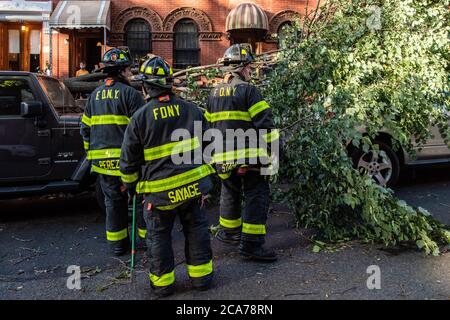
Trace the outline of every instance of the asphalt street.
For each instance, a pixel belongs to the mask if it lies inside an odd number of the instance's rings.
[[[271,264],[257,263],[241,259],[235,249],[213,240],[215,279],[213,288],[205,293],[191,290],[184,263],[184,243],[179,224],[174,231],[174,248],[176,255],[176,294],[168,299],[387,299],[450,299],[450,255],[446,252],[437,257],[428,257],[414,249],[401,249],[387,250],[381,245],[366,245],[355,242],[343,244],[337,251],[313,253],[307,237],[310,231],[295,228],[295,218],[287,209],[275,205],[268,221],[268,246],[275,248],[279,256],[278,262]],[[112,258],[108,251],[104,234],[104,218],[90,194],[0,201],[0,299],[155,299],[151,292],[147,275],[148,262],[145,252],[139,250],[135,277],[132,283],[124,276],[130,257]],[[450,224],[450,166],[420,169],[407,174],[395,191],[399,197],[414,205],[426,208],[443,223]],[[72,265],[81,266],[81,290],[71,290],[66,287],[68,277],[67,268]],[[372,265],[379,266],[381,274],[381,289],[369,290],[366,283],[369,276],[366,269]],[[216,207],[208,210],[210,225],[217,224],[218,214]]]

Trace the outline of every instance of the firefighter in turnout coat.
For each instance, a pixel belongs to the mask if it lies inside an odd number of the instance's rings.
[[[144,216],[147,226],[147,244],[150,267],[150,284],[155,294],[160,297],[174,293],[174,256],[171,236],[176,216],[179,216],[185,238],[185,251],[187,271],[194,289],[204,290],[210,287],[213,276],[212,254],[207,220],[202,205],[202,199],[212,187],[210,175],[215,173],[214,169],[203,161],[202,153],[203,147],[202,138],[194,134],[195,123],[200,124],[200,134],[207,129],[203,114],[197,106],[176,97],[172,92],[173,76],[172,68],[160,57],[154,55],[141,65],[140,73],[148,103],[133,116],[126,131],[120,159],[120,169],[123,176],[127,177],[127,188],[144,195]],[[172,141],[172,134],[177,130],[181,130],[188,135],[183,140]],[[178,162],[180,155],[187,156],[190,161]]]
[[[220,228],[216,237],[220,241],[234,245],[239,245],[239,253],[247,258],[266,261],[276,261],[276,253],[263,246],[265,240],[267,215],[269,208],[270,191],[267,177],[261,175],[261,168],[265,165],[270,166],[271,145],[278,140],[279,133],[274,126],[271,108],[263,98],[259,90],[249,83],[251,76],[251,69],[250,64],[254,59],[250,45],[245,45],[236,44],[227,49],[224,55],[224,62],[227,72],[223,82],[213,89],[208,99],[206,117],[211,127],[220,130],[225,138],[226,142],[223,147],[223,152],[215,152],[213,159],[222,182],[220,202]],[[230,128],[235,132],[255,132],[255,136],[241,145],[232,141],[226,136]],[[241,215],[241,206],[242,192],[245,200],[245,207]],[[228,146],[231,141],[232,149]]]
[[[106,237],[115,255],[121,255],[127,253],[129,249],[128,220],[128,197],[122,183],[119,167],[120,152],[125,130],[132,116],[145,102],[141,94],[131,86],[127,79],[131,74],[131,59],[127,51],[114,48],[106,52],[102,61],[105,66],[102,71],[109,75],[104,84],[93,91],[89,98],[82,118],[81,131],[87,156],[91,163],[91,171],[99,175],[98,180],[105,198],[106,218]],[[142,214],[142,206],[138,206],[137,211],[139,235],[144,239],[146,230]]]

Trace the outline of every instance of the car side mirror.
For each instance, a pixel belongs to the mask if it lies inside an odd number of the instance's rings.
[[[43,114],[43,111],[42,102],[38,101],[34,101],[30,102],[21,102],[21,116],[24,117],[34,117],[39,116]]]

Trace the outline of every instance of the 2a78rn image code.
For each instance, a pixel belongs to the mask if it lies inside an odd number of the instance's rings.
[[[236,305],[230,304],[232,305],[221,305],[219,310],[216,312],[220,311],[220,314],[227,315],[272,315],[273,310],[271,305]]]
[[[221,304],[219,308],[215,307],[199,306],[193,307],[185,305],[178,307],[176,311],[177,315],[201,315],[206,318],[210,315],[214,314],[223,315],[273,315],[273,305],[263,305],[235,304],[225,305]]]

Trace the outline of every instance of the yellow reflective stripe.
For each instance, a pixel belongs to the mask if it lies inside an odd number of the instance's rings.
[[[139,173],[137,172],[138,173],[129,174],[125,174],[121,173],[121,180],[126,183],[132,183],[139,179]]]
[[[142,181],[138,183],[137,188],[137,193],[153,193],[165,191],[177,188],[181,186],[186,185],[192,182],[197,181],[211,174],[215,173],[215,170],[209,165],[203,165],[201,166],[183,173],[168,178],[152,181]]]
[[[191,139],[169,143],[164,145],[147,149],[144,150],[144,155],[145,161],[150,161],[158,159],[176,154],[182,153],[196,149],[200,147],[200,143],[198,137],[196,137]]]
[[[88,151],[88,153],[87,158],[90,160],[103,159],[120,158],[121,149],[117,148],[113,148],[115,149],[108,149],[92,150]]]
[[[138,228],[138,233],[139,237],[145,239],[146,237],[147,231],[146,229],[142,229]]]
[[[270,131],[272,132],[263,135],[263,139],[268,143],[272,142],[280,138],[279,130],[278,129],[274,129]]]
[[[226,228],[237,228],[241,226],[242,224],[242,218],[237,219],[233,220],[226,219],[222,217],[220,217],[219,221],[221,226],[222,226]]]
[[[217,175],[223,180],[226,180],[227,179],[231,176],[232,172],[228,172],[230,173],[220,174]]]
[[[214,122],[228,120],[240,120],[244,121],[251,122],[251,118],[248,112],[242,111],[223,111],[219,112],[213,113],[206,112],[205,114],[205,118],[210,122]]]
[[[158,68],[157,75],[165,75],[165,72],[163,68]]]
[[[87,150],[89,149],[89,141],[83,141],[84,149]]]
[[[248,111],[251,117],[252,118],[253,118],[258,114],[263,111],[270,108],[270,105],[264,100],[257,103],[250,107]]]
[[[119,241],[124,239],[127,238],[128,234],[128,229],[126,228],[122,230],[116,232],[106,231],[106,236],[107,240],[112,241]]]
[[[242,229],[242,233],[258,235],[265,235],[266,233],[266,229],[265,225],[261,224],[253,224],[243,223]]]
[[[198,278],[206,276],[212,273],[213,269],[212,260],[207,263],[202,265],[192,266],[194,265],[187,265],[187,267],[188,275],[192,278]]]
[[[214,154],[212,161],[212,162],[216,163],[225,162],[241,159],[260,157],[267,157],[268,155],[266,150],[262,148],[247,148],[249,149],[244,149],[229,151],[224,153],[220,153]]]
[[[91,125],[109,125],[113,124],[118,125],[128,125],[130,121],[130,120],[127,116],[119,115],[101,115],[97,116],[92,116],[91,119]]]
[[[85,114],[83,114],[82,119],[82,123],[83,123],[88,126],[91,126],[91,118],[90,118]]]
[[[150,280],[154,286],[160,287],[167,286],[168,286],[174,283],[175,279],[174,271],[171,272],[166,274],[164,274],[161,276],[157,276],[153,274],[150,273],[149,276]]]
[[[184,202],[183,203],[179,203],[165,206],[159,206],[155,208],[162,211],[164,211],[172,210],[182,205]]]
[[[120,177],[121,175],[120,171],[118,170],[104,169],[94,165],[92,165],[92,171],[95,172],[106,175],[115,176],[116,176]]]

